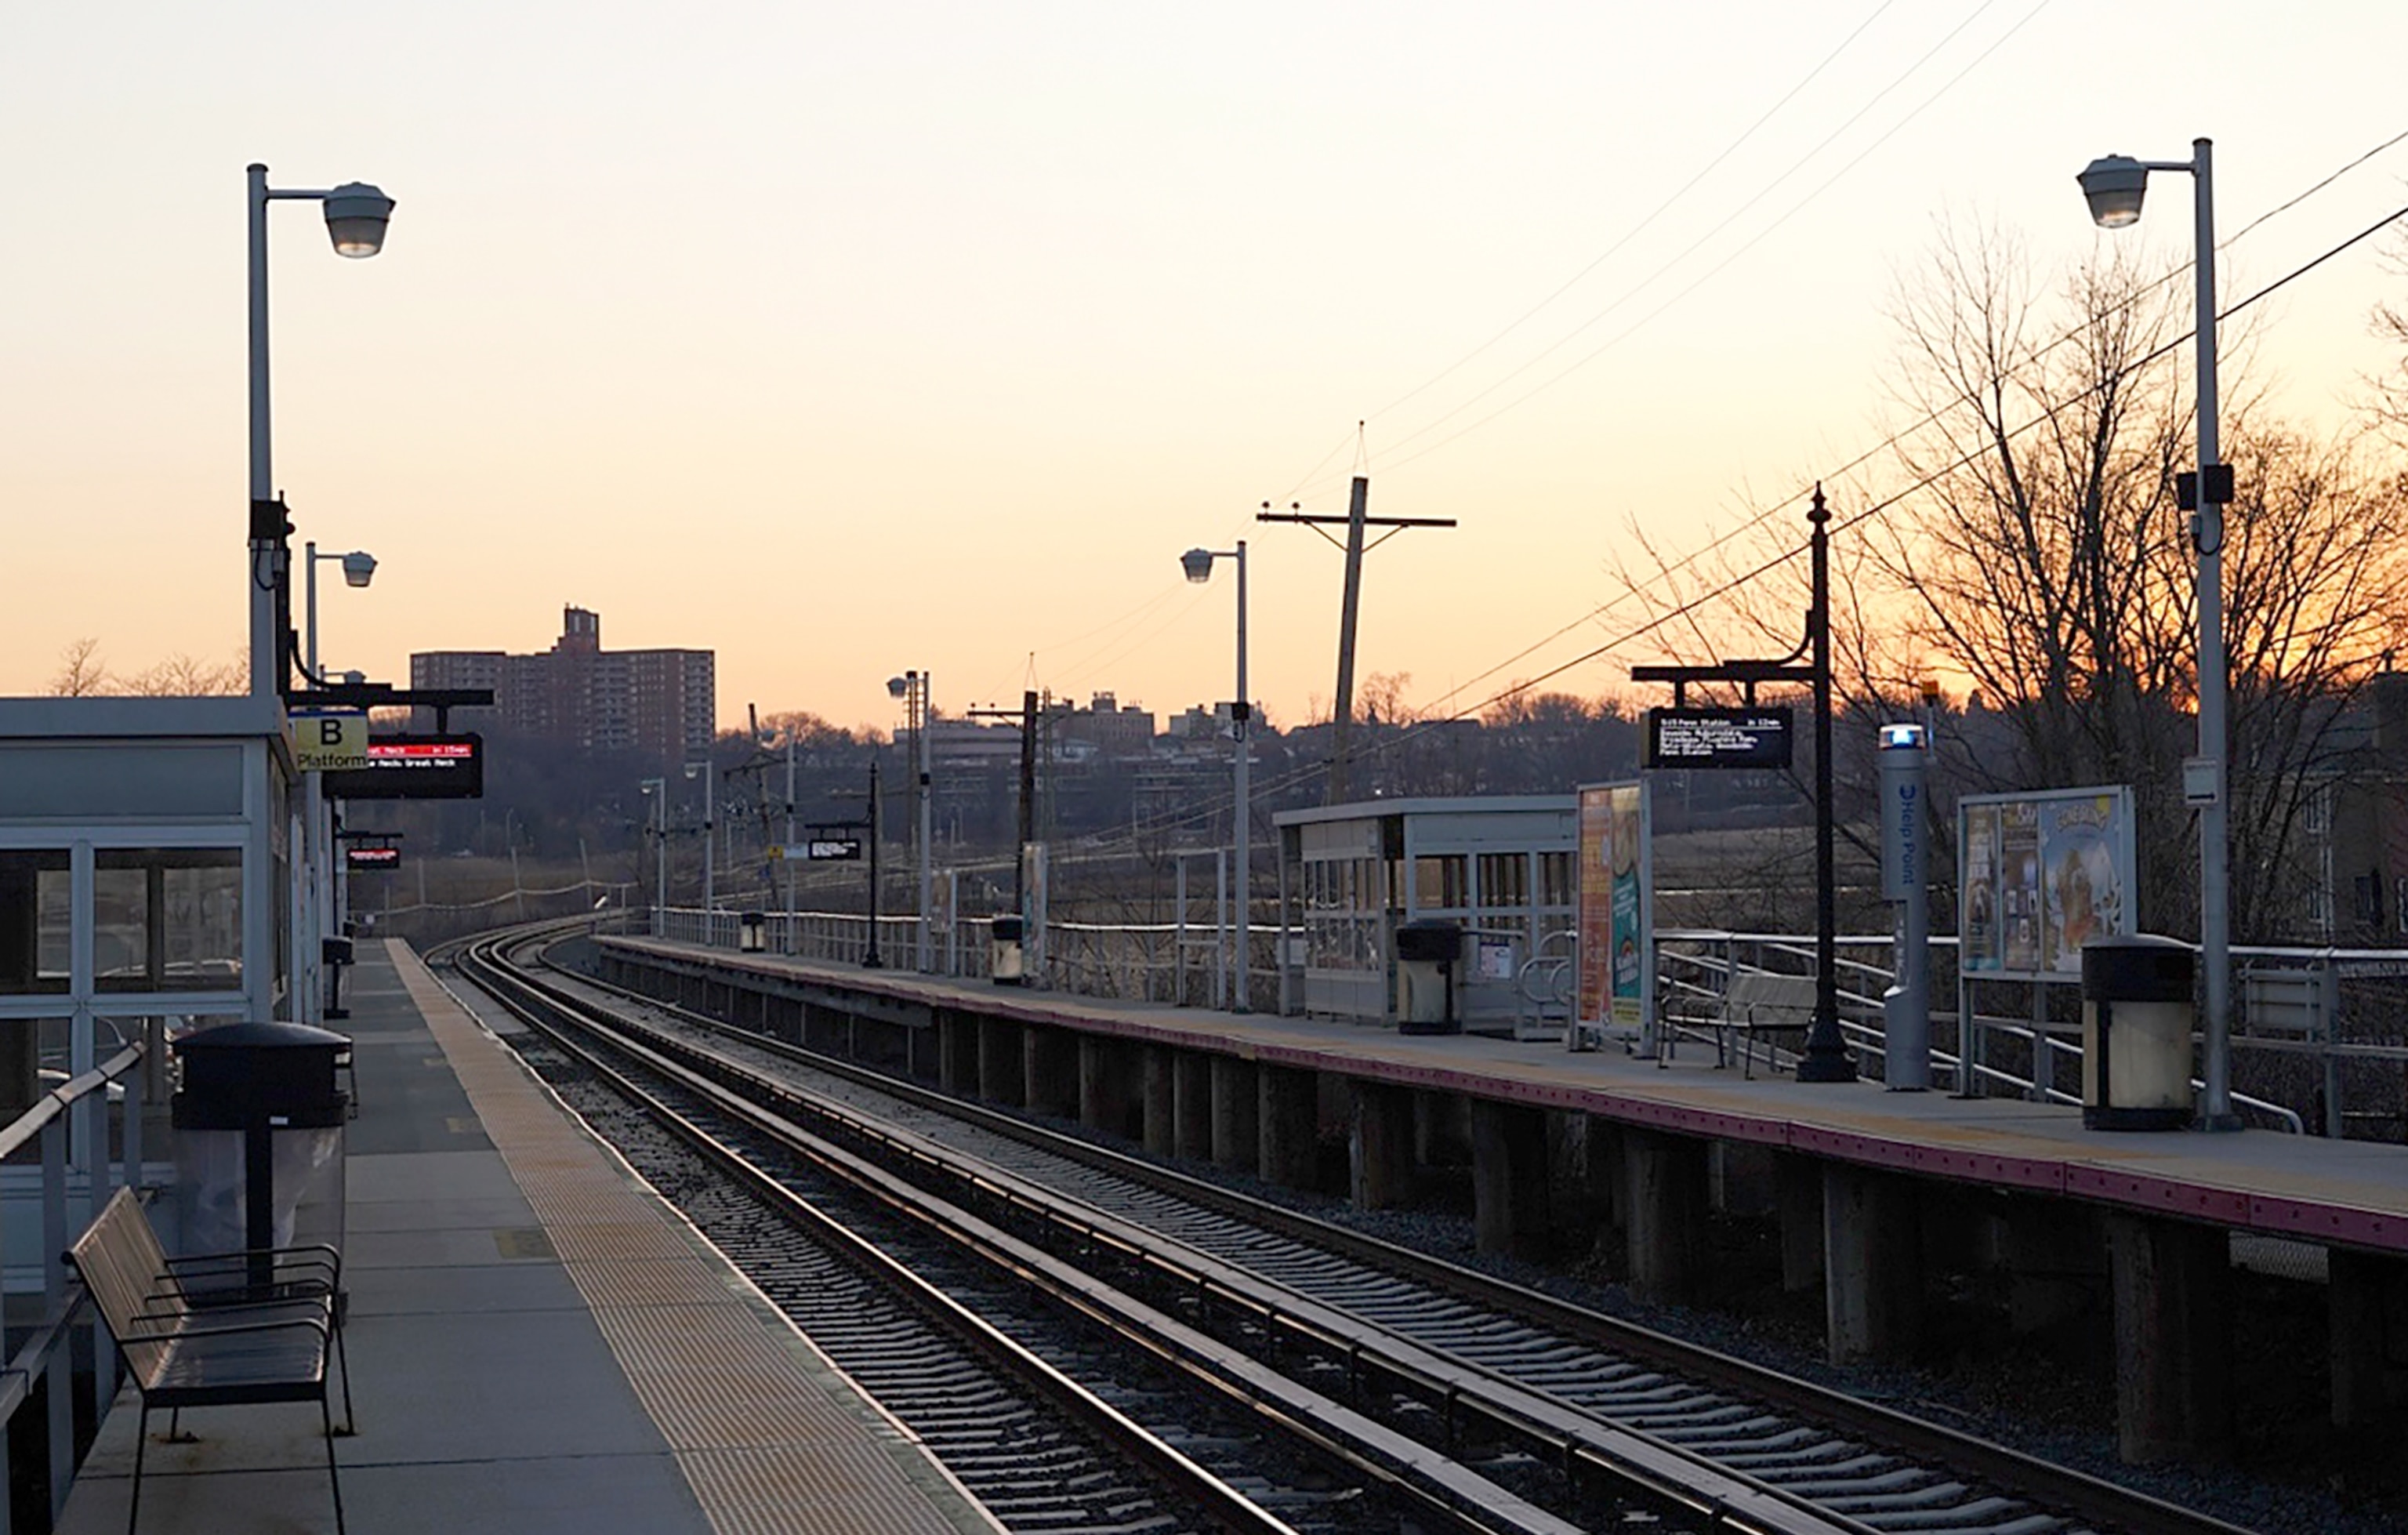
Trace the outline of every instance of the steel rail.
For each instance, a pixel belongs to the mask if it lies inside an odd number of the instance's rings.
[[[1762,1402],[1918,1459],[1931,1460],[2098,1527],[2138,1535],[2249,1535],[2241,1527],[2034,1456],[1543,1294],[1043,1126],[1019,1117],[700,1014],[580,973],[576,981],[796,1062],[951,1116],[1091,1168],[1121,1176],[1278,1233],[1416,1280],[1591,1344]]]
[[[863,1194],[935,1231],[1267,1421],[1277,1431],[1376,1479],[1414,1505],[1421,1515],[1462,1535],[1577,1535],[1577,1528],[1412,1440],[1270,1372],[1190,1327],[1098,1284],[1091,1276],[931,1194],[898,1186],[887,1172],[643,1046],[617,1038],[611,1044],[843,1180]],[[1289,1527],[939,1291],[934,1290],[867,1239],[848,1230],[685,1116],[679,1114],[559,1031],[595,1029],[596,1024],[509,967],[496,976],[490,948],[470,948],[463,972],[604,1077],[725,1170],[817,1230],[830,1229],[869,1267],[953,1320],[963,1331],[1012,1358],[1037,1387],[1082,1415],[1096,1414],[1097,1427],[1232,1531],[1285,1531]]]

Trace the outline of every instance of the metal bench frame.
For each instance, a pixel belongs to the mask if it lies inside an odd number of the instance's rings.
[[[1811,1026],[1816,1002],[1816,979],[1811,975],[1736,969],[1728,976],[1724,994],[1696,998],[1697,1005],[1668,1017],[1660,1035],[1659,1066],[1671,1057],[1679,1026],[1713,1030],[1719,1069],[1727,1067],[1734,1041],[1739,1047],[1744,1077],[1752,1079],[1753,1057],[1757,1035],[1801,1034]],[[1779,1061],[1771,1038],[1765,1039],[1768,1070],[1778,1070]]]
[[[330,1396],[330,1363],[342,1367],[346,1433],[351,1431],[352,1416],[338,1320],[339,1256],[327,1247],[307,1247],[167,1258],[135,1195],[122,1187],[68,1254],[142,1397],[127,1532],[136,1530],[150,1412],[191,1407],[317,1400],[321,1408],[337,1535],[344,1530]]]

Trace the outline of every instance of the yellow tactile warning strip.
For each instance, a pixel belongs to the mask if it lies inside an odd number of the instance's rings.
[[[387,943],[395,968],[583,1298],[639,1400],[662,1431],[707,1517],[723,1535],[967,1535],[1001,1527],[781,1316],[761,1294],[573,1117],[435,981],[417,955],[398,940]]]

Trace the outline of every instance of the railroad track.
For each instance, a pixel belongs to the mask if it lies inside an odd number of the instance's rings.
[[[731,1091],[766,1103],[887,1170],[945,1196],[1158,1304],[1171,1305],[1261,1362],[1334,1383],[1335,1393],[1440,1450],[1522,1462],[1530,1497],[1574,1516],[1598,1483],[1630,1480],[1711,1523],[1758,1528],[1996,1532],[2000,1535],[2233,1535],[2235,1528],[1985,1442],[1688,1344],[933,1092],[576,977],[518,978],[596,1026],[626,1029]]]
[[[929,1196],[897,1188],[881,1173],[642,1051],[578,1038],[588,1031],[523,987],[487,944],[452,950],[459,972],[540,1032],[545,1044],[529,1054],[555,1088],[723,1249],[824,1353],[909,1430],[1009,1529],[1050,1532],[1216,1530],[1333,1535],[1415,1528],[1446,1535],[1570,1535],[1578,1527],[1293,1383],[1248,1380],[1246,1362],[1176,1322],[1112,1296],[1072,1268]]]

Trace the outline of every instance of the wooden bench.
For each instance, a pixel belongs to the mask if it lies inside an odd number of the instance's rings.
[[[321,1408],[338,1535],[344,1528],[329,1392],[330,1364],[342,1366],[338,1316],[339,1256],[327,1247],[309,1247],[168,1258],[132,1191],[121,1188],[68,1254],[142,1396],[128,1531],[136,1530],[150,1412],[162,1406],[177,1415],[186,1407],[317,1400]],[[352,1419],[347,1366],[343,1369],[346,1432]]]

